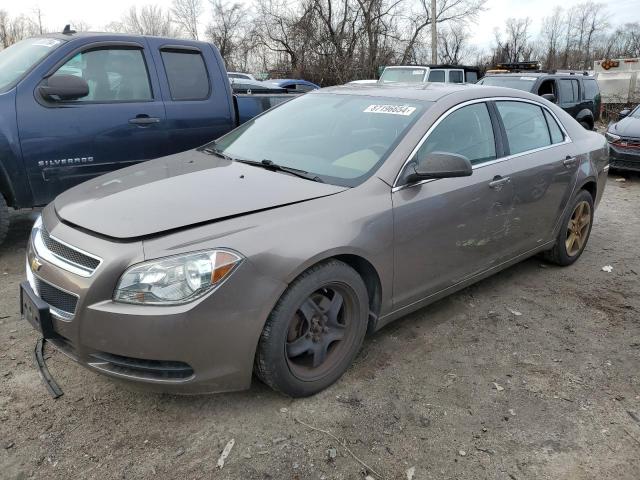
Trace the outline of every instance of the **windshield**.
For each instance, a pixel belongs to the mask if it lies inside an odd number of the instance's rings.
[[[259,162],[269,160],[281,166],[298,169],[319,177],[321,181],[343,186],[356,186],[375,172],[429,103],[355,95],[323,94],[308,94],[285,103],[262,115],[251,120],[219,139],[208,147],[232,158]]]
[[[519,76],[486,76],[476,83],[483,85],[505,87],[531,92],[537,78],[535,77]]]
[[[406,68],[386,68],[380,78],[380,82],[392,82],[415,83],[423,83],[426,69],[422,68],[408,67]]]
[[[63,43],[62,40],[47,38],[30,38],[19,42],[5,49],[0,51],[0,92],[8,90],[14,86],[25,74],[45,57]]]
[[[629,115],[630,117],[639,118],[640,118],[640,105],[633,109]]]

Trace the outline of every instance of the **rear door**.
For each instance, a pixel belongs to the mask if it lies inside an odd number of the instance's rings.
[[[505,249],[505,259],[509,259],[533,249],[550,240],[555,226],[568,200],[575,183],[579,163],[577,158],[572,155],[573,149],[569,138],[554,115],[546,108],[534,102],[510,100],[495,101],[495,107],[503,126],[506,139],[504,143],[507,154],[505,167],[508,171],[515,194],[515,201],[509,220],[510,240]]]
[[[505,164],[501,161],[502,153],[501,138],[493,132],[497,124],[486,102],[474,102],[453,109],[441,117],[414,151],[404,169],[410,168],[412,158],[432,152],[445,152],[461,154],[470,159],[474,169],[471,177],[430,180],[411,184],[404,183],[401,174],[392,192],[395,240],[394,258],[395,268],[394,293],[394,307],[402,307],[417,301],[496,265],[510,239],[508,220],[515,199],[513,187],[509,181]]]
[[[27,169],[35,205],[46,204],[63,191],[94,176],[162,155],[166,147],[164,126],[165,114],[154,65],[145,42],[123,42],[119,41],[92,43],[71,51],[42,78],[20,84],[17,101],[17,116],[23,156]],[[40,96],[37,86],[50,76],[63,74],[80,76],[89,84],[89,95],[74,101],[49,101]]]
[[[176,153],[200,146],[230,131],[235,125],[235,114],[233,110],[231,86],[221,61],[209,44],[150,38],[149,40],[158,69],[166,111],[166,127],[168,138],[168,146],[167,153]]]
[[[558,79],[559,97],[559,106],[573,117],[575,118],[580,110],[580,89],[578,80],[574,78],[563,78]]]

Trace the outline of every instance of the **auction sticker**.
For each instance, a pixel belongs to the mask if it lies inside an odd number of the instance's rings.
[[[412,114],[417,108],[409,106],[403,105],[369,105],[362,113],[379,113],[397,115],[408,116]]]

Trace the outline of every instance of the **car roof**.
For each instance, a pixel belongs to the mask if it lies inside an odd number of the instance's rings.
[[[474,84],[433,83],[399,83],[350,84],[324,88],[307,93],[309,95],[328,93],[350,95],[375,96],[410,100],[435,102],[446,96],[458,94],[463,100],[487,97],[513,97],[540,100],[538,96],[520,90],[504,87],[486,86]]]

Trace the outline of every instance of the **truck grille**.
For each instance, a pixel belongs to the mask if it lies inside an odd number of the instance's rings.
[[[93,271],[99,266],[101,260],[87,255],[56,240],[50,236],[49,232],[42,226],[41,233],[43,242],[48,250],[53,254],[65,261],[88,270]]]
[[[36,291],[39,297],[61,313],[63,317],[67,318],[74,315],[77,305],[78,297],[62,290],[52,285],[37,277],[35,279]],[[58,313],[54,311],[53,314]]]

